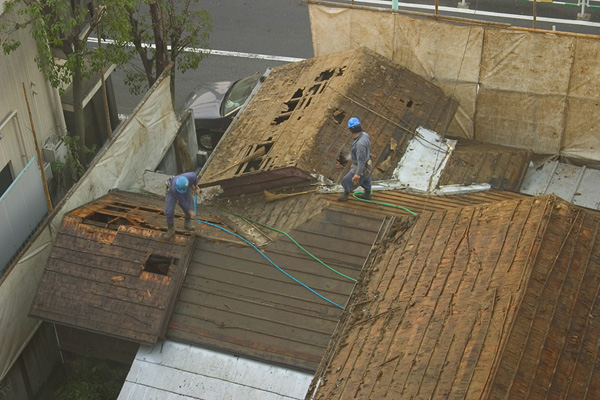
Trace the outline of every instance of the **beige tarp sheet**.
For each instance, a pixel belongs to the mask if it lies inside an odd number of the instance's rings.
[[[407,15],[390,10],[305,0],[309,6],[314,52],[315,56],[321,56],[362,46],[368,47],[419,74],[431,80],[459,102],[460,106],[446,135],[476,139],[481,141],[529,149],[540,154],[554,154],[585,161],[600,161],[600,113],[595,112],[600,106],[600,40],[589,37],[475,24],[466,26],[434,19],[430,16]]]
[[[5,277],[1,285],[0,296],[0,380],[4,377],[39,326],[39,320],[27,317],[49,255],[52,241],[65,213],[105,194],[112,188],[129,189],[145,170],[154,170],[161,160],[177,134],[179,123],[173,110],[170,89],[170,79],[162,79],[151,90],[134,113],[117,129],[112,143],[101,151],[96,160],[76,186],[69,192],[54,214],[53,219],[36,238],[25,254]],[[169,77],[168,73],[162,75]]]

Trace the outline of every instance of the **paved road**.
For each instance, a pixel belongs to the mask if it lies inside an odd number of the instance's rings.
[[[213,30],[209,39],[209,46],[211,51],[222,51],[229,55],[208,55],[202,60],[198,69],[176,77],[175,109],[179,111],[192,88],[205,81],[235,80],[269,68],[287,63],[289,59],[301,59],[313,57],[308,6],[299,0],[203,0],[200,6],[210,12],[213,24]],[[123,74],[117,71],[112,75],[120,114],[129,114],[140,101],[141,96],[131,96],[123,84]],[[277,59],[283,57],[283,61]]]
[[[209,40],[210,50],[221,53],[206,56],[198,69],[176,77],[175,109],[180,111],[187,95],[199,82],[208,81],[233,80],[297,59],[309,58],[313,56],[308,5],[298,0],[203,0],[200,5],[211,14],[214,27]],[[525,0],[471,0],[468,11],[456,7],[461,0],[439,0],[439,14],[506,22],[516,26],[532,27],[532,13],[533,3]],[[537,18],[537,27],[541,29],[556,29],[583,33],[600,34],[600,8],[591,7],[586,10],[591,14],[590,22],[578,21],[577,17],[580,7],[570,5],[536,2]],[[140,101],[141,96],[131,96],[122,82],[123,74],[117,71],[112,75],[120,114],[129,114]],[[434,0],[414,0],[409,3],[400,2],[400,8],[416,11],[434,12]],[[391,7],[391,0],[355,0],[355,4],[384,7]],[[489,16],[490,11],[506,15]],[[352,0],[337,0],[348,4]],[[600,3],[592,1],[591,5]]]

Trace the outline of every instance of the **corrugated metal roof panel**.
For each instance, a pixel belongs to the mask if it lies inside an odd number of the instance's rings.
[[[600,264],[594,255],[600,243],[600,217],[561,201],[552,195],[539,198],[522,198],[510,201],[422,214],[413,225],[404,218],[398,218],[389,225],[366,264],[363,278],[357,286],[314,379],[311,394],[317,399],[448,398],[596,398],[600,396],[600,386],[590,383],[595,375],[594,360],[600,337],[593,316],[600,312],[597,287],[600,280]]]
[[[520,192],[532,195],[554,194],[574,204],[584,207],[600,211],[600,171],[595,169],[566,164],[555,160],[546,162],[538,167],[531,165],[528,169]]]
[[[519,191],[533,154],[530,150],[526,150],[497,145],[480,143],[470,141],[460,140],[442,173],[439,185],[467,185],[483,183],[488,183],[497,190]]]
[[[311,374],[270,365],[240,357],[236,357],[171,341],[166,341],[154,347],[141,346],[117,400],[159,399],[163,400],[212,399],[231,399],[262,400],[303,399],[313,374]]]

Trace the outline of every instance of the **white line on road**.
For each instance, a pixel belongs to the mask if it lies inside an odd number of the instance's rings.
[[[296,62],[304,60],[303,58],[298,58],[281,56],[257,54],[253,53],[238,52],[219,50],[204,49],[188,47],[183,51],[208,54],[212,55],[225,56],[256,59],[276,61],[287,62]],[[88,37],[88,43],[98,44],[98,39],[94,37]],[[102,44],[115,44],[114,40],[110,39],[102,39]],[[155,48],[155,44],[149,44],[145,43],[142,47]],[[133,46],[133,43],[127,43],[128,46]],[[167,47],[170,51],[170,46]]]

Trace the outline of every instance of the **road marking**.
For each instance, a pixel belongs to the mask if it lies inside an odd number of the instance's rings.
[[[245,58],[285,62],[296,62],[304,60],[303,58],[299,58],[280,56],[251,53],[228,51],[187,47],[183,50],[189,52],[202,53],[212,55]],[[89,37],[87,41],[93,44],[98,44],[98,39],[94,37]],[[113,44],[116,42],[111,39],[102,39],[102,44]],[[141,46],[149,48],[155,48],[154,44],[145,43]],[[128,46],[133,47],[133,43],[127,43]],[[170,51],[170,46],[167,47]]]
[[[497,13],[485,11],[439,6],[437,10],[453,13],[487,16],[512,19],[534,21],[532,16],[512,14]],[[536,22],[545,22],[559,24],[576,25],[594,27],[600,27],[600,23],[581,20],[569,20],[554,18],[538,17],[536,17]],[[405,3],[399,3],[398,6],[404,8],[411,8],[427,10],[435,10],[435,6],[431,5],[425,5]],[[391,8],[391,1],[373,0],[355,0],[354,3],[362,3],[380,5],[384,5],[388,8]]]

